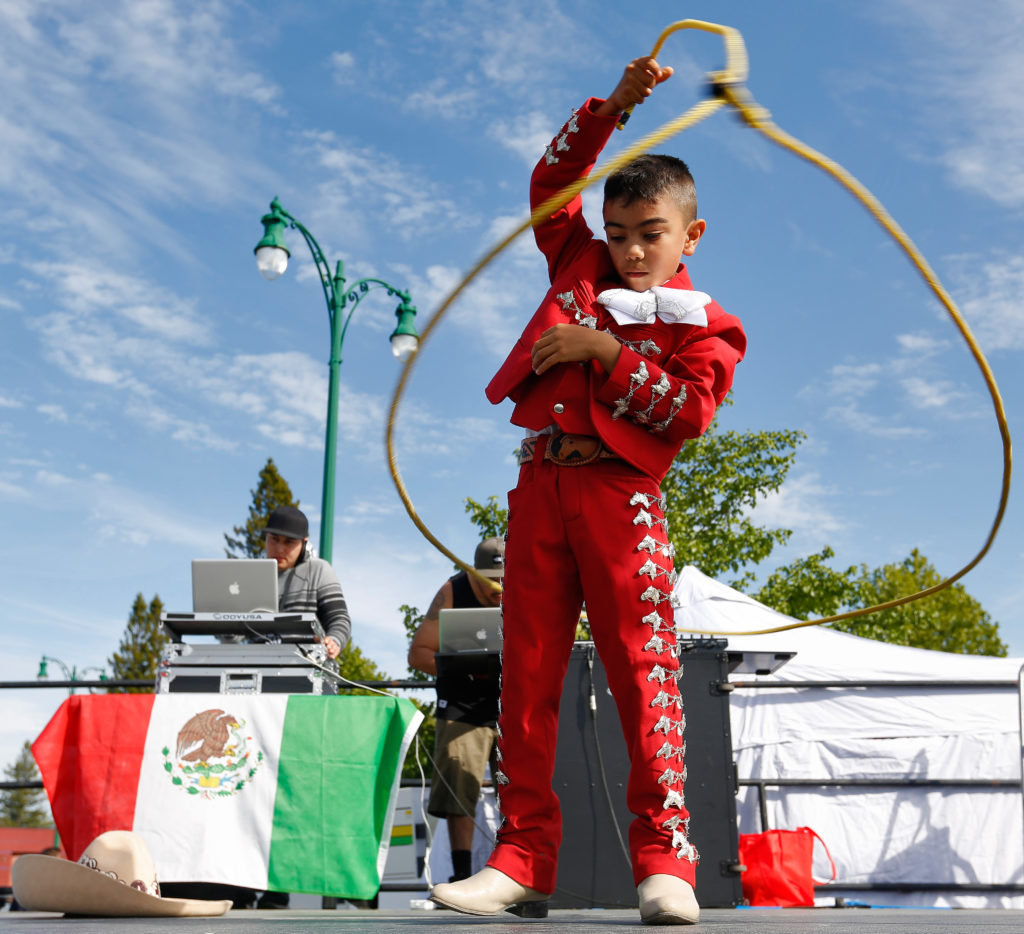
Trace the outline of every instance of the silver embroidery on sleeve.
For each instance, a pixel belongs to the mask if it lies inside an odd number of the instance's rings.
[[[574,319],[579,325],[593,329],[596,329],[597,318],[593,315],[587,314],[579,307],[574,294],[572,290],[556,294],[556,298],[562,305],[564,311],[574,313]]]
[[[642,356],[651,357],[661,354],[661,349],[652,339],[645,339],[641,341],[630,341],[625,339],[620,335],[608,328],[602,330],[616,339],[621,345],[630,349]]]
[[[621,399],[616,400],[615,407],[612,413],[612,418],[617,419],[628,410],[633,397],[637,389],[646,383],[650,377],[646,366],[644,362],[640,361],[638,368],[629,376],[630,387],[625,397]]]
[[[544,156],[547,164],[551,165],[559,162],[559,158],[555,155],[555,151],[562,152],[569,151],[568,138],[569,134],[579,133],[578,120],[579,109],[574,109],[569,119],[555,139],[546,149]]]
[[[650,426],[652,431],[663,431],[668,426],[678,413],[686,402],[687,396],[687,392],[685,384],[681,384],[679,392],[675,398],[671,402],[669,413],[665,419]]]
[[[573,290],[568,291],[556,294],[556,298],[562,305],[563,310],[567,312],[574,312],[578,315],[581,311],[576,301]]]
[[[654,384],[650,387],[651,396],[651,400],[648,406],[644,410],[634,413],[632,417],[638,424],[648,424],[649,420],[654,408],[669,391],[671,387],[671,385],[666,374],[662,373]]]

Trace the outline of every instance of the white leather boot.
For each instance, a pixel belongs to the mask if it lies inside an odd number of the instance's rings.
[[[699,918],[699,907],[692,886],[680,878],[666,874],[654,874],[641,881],[637,888],[641,918],[644,924],[662,925],[695,924]]]
[[[521,903],[546,901],[549,895],[524,886],[497,870],[488,866],[466,879],[451,883],[440,883],[431,889],[430,900],[455,910],[472,915],[496,915]]]

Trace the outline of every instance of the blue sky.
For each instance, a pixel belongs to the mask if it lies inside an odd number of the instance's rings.
[[[868,185],[916,241],[962,308],[992,362],[1015,432],[1021,428],[1024,152],[1024,13],[1016,0],[905,0],[623,4],[592,0],[332,3],[4,0],[0,15],[0,497],[1,681],[33,678],[42,653],[79,667],[102,666],[118,644],[135,594],[160,595],[170,609],[190,609],[189,560],[222,554],[224,532],[244,519],[260,467],[273,456],[318,530],[329,330],[324,301],[303,242],[292,235],[293,265],[273,284],[258,276],[252,252],[272,196],[312,229],[330,260],[343,259],[350,279],[376,275],[411,291],[423,322],[477,258],[524,215],[530,167],[573,106],[611,91],[626,61],[648,51],[664,25],[685,16],[721,22],[741,30],[751,59],[750,90],[781,127],[837,160]],[[757,507],[760,518],[796,532],[763,570],[831,543],[839,564],[897,562],[916,546],[947,574],[961,567],[980,547],[996,509],[1000,471],[999,434],[981,378],[939,305],[865,211],[822,175],[721,113],[663,147],[691,163],[709,230],[689,265],[695,283],[745,322],[751,342],[722,425],[734,429],[801,428],[808,436],[782,494]],[[452,311],[419,358],[399,418],[397,458],[416,507],[439,538],[468,558],[476,541],[461,501],[503,494],[515,481],[508,406],[490,407],[481,391],[546,288],[543,261],[522,237]],[[410,523],[387,474],[382,431],[398,370],[387,345],[395,303],[379,292],[359,305],[344,343],[334,563],[353,611],[356,642],[391,675],[405,672],[399,604],[426,605],[451,568]],[[964,581],[997,621],[1013,655],[1024,656],[1021,510],[1017,493],[990,557]],[[718,38],[689,31],[671,38],[661,58],[678,72],[612,141],[620,148],[683,110],[701,94],[702,75],[723,63]],[[56,690],[4,693],[0,765],[41,729],[63,696]]]

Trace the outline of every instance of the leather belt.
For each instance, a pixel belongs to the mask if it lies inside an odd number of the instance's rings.
[[[538,438],[544,438],[546,442],[543,457],[559,466],[573,467],[586,465],[600,459],[619,459],[617,455],[606,448],[600,438],[587,435],[557,432],[549,435],[543,435],[524,439],[520,447],[518,459],[520,465],[527,463],[534,458]]]

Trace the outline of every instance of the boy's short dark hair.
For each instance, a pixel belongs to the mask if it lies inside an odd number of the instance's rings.
[[[604,190],[605,201],[620,201],[627,206],[636,200],[651,202],[666,194],[675,199],[687,223],[697,218],[697,204],[695,183],[689,168],[684,161],[669,155],[655,155],[647,154],[640,157],[610,175],[606,180]]]

